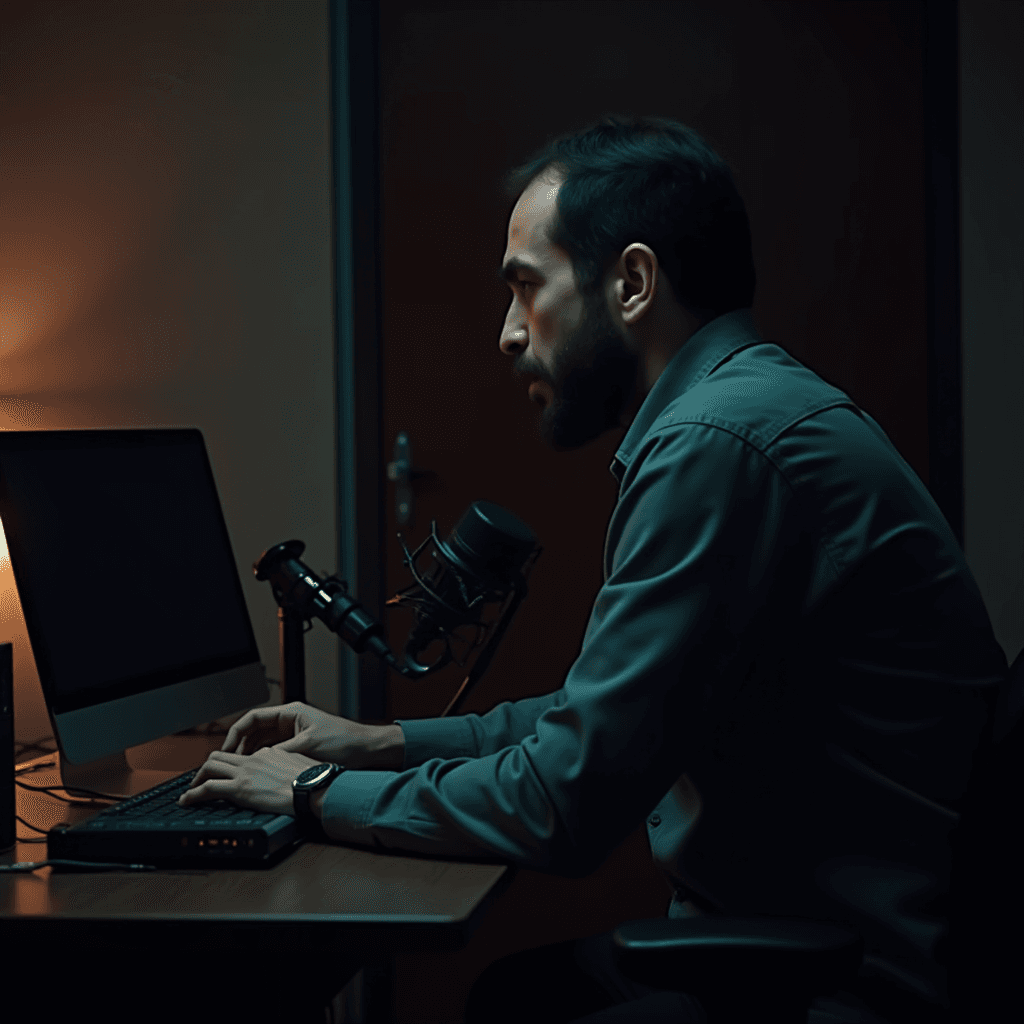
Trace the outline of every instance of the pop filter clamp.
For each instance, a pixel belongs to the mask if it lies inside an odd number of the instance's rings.
[[[469,652],[480,646],[489,632],[488,641],[441,717],[456,712],[482,676],[527,592],[526,580],[541,550],[532,531],[508,511],[489,502],[474,502],[444,542],[437,536],[436,521],[431,524],[431,535],[411,554],[398,533],[404,554],[403,564],[411,571],[415,582],[387,601],[385,605],[411,607],[417,617],[408,637],[402,663],[389,648],[382,627],[347,591],[347,583],[334,576],[321,578],[300,560],[306,545],[296,539],[269,548],[252,567],[257,580],[270,582],[278,607],[281,666],[282,703],[305,700],[304,633],[312,627],[312,618],[318,618],[358,653],[371,652],[404,677],[418,679],[437,672],[453,661],[465,665],[454,654],[451,643],[457,629],[468,626],[477,630]],[[479,608],[492,601],[501,601],[499,616],[490,624],[479,620]],[[429,666],[418,662],[419,653],[437,641],[445,644],[439,656]],[[417,569],[416,561],[432,541],[434,565],[424,574]]]

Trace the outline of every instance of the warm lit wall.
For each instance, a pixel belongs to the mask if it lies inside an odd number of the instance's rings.
[[[3,185],[0,195],[0,429],[27,429],[196,425],[205,435],[263,660],[272,678],[278,675],[276,608],[268,587],[252,579],[251,563],[267,546],[294,537],[304,539],[314,569],[336,569],[330,189],[328,115],[328,12],[326,0],[285,3],[77,2],[5,2],[0,13],[0,108]],[[0,639],[15,641],[16,733],[24,741],[50,731],[7,558],[0,565]],[[337,641],[324,629],[307,636],[308,685],[312,701],[336,711]],[[71,566],[61,583],[87,602],[89,580],[76,580]],[[116,642],[116,609],[111,609],[111,642]]]
[[[1020,189],[1024,159],[1024,72],[1019,45],[1024,36],[1024,5],[1003,0],[973,0],[960,4],[961,50],[962,310],[964,369],[965,505],[965,552],[988,606],[996,633],[1011,662],[1024,646],[1024,200]]]

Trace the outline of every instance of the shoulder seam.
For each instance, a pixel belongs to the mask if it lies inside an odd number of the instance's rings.
[[[776,471],[786,484],[794,500],[803,511],[799,496],[786,471],[772,455],[755,444],[736,430],[725,424],[706,422],[702,420],[685,420],[650,431],[644,439],[644,444],[650,439],[666,434],[675,427],[684,425],[705,427],[731,435],[741,442],[745,447],[762,456]],[[841,575],[836,556],[822,527],[815,530],[815,537],[825,551],[837,577]],[[825,407],[832,408],[853,404],[848,400]],[[811,412],[799,421],[795,421],[793,425],[826,409],[819,409]]]

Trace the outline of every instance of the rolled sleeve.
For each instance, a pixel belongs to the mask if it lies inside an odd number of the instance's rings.
[[[594,605],[581,653],[557,694],[496,707],[489,715],[409,723],[411,743],[405,771],[344,773],[330,788],[324,803],[324,829],[334,838],[376,846],[452,856],[491,857],[559,875],[581,876],[592,872],[662,798],[687,765],[687,737],[699,732],[703,687],[744,636],[771,591],[787,547],[780,535],[791,490],[769,459],[733,433],[703,424],[685,424],[647,438],[627,471],[609,529],[610,571]]]

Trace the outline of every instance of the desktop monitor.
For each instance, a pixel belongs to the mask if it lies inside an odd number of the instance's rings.
[[[267,701],[268,688],[202,434],[197,429],[127,429],[119,430],[0,431],[0,513],[30,641],[59,752],[64,784],[110,783],[129,769],[124,750]]]

